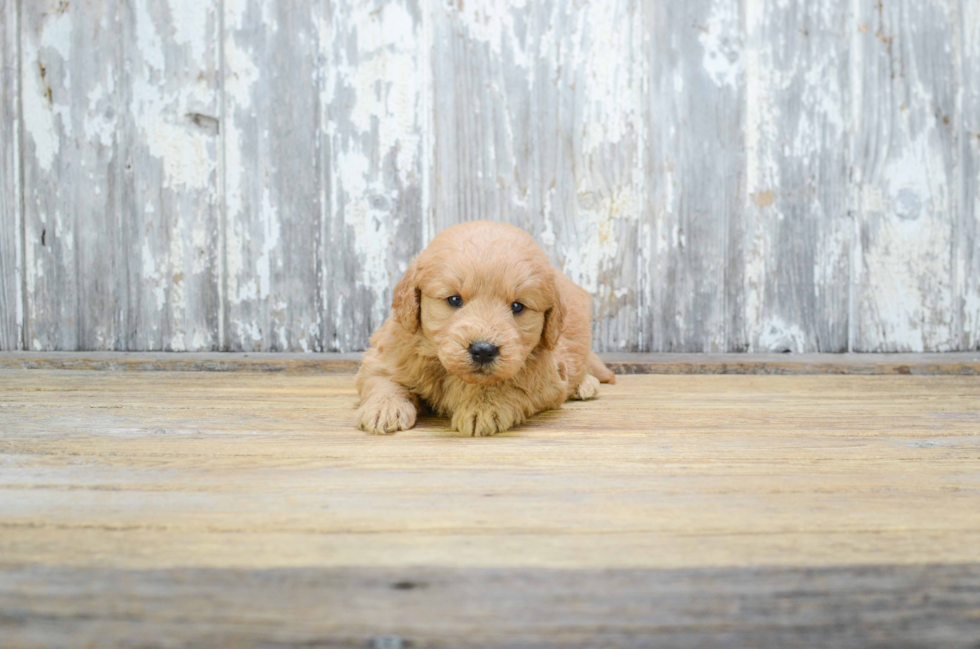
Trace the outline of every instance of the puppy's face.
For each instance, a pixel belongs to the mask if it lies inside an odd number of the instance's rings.
[[[501,224],[478,223],[456,226],[440,234],[422,254],[403,280],[411,276],[416,294],[417,321],[413,323],[434,346],[445,369],[466,382],[486,385],[511,378],[519,371],[532,351],[541,344],[552,346],[560,318],[553,271],[543,251],[522,230]],[[396,289],[396,310],[400,300]]]

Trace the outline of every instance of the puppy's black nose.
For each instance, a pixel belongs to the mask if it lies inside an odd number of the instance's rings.
[[[485,365],[494,361],[499,354],[499,348],[491,343],[483,341],[473,342],[469,347],[469,352],[474,362],[480,365]]]

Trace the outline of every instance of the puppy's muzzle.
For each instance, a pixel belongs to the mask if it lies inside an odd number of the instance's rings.
[[[493,363],[499,355],[499,347],[491,343],[484,341],[478,341],[471,344],[468,349],[470,355],[474,363],[479,366],[485,366]]]

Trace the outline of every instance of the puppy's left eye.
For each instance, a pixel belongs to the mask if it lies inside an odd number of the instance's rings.
[[[515,315],[519,314],[524,311],[525,307],[524,305],[518,302],[514,302],[511,306],[512,311]]]

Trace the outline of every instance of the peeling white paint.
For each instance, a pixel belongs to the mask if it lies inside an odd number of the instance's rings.
[[[701,30],[700,39],[703,49],[702,65],[706,73],[716,85],[735,88],[741,83],[743,71],[743,39],[740,29],[739,4],[728,0],[712,0],[710,15],[707,24],[696,26]],[[760,19],[756,13],[751,11],[752,3],[747,2],[747,21],[750,25]]]
[[[803,353],[807,351],[807,335],[797,324],[788,323],[778,316],[773,316],[762,324],[759,335],[758,348],[753,350],[757,352],[783,353],[784,352]]]
[[[243,208],[243,174],[245,163],[242,152],[241,131],[236,127],[238,120],[236,114],[248,115],[252,102],[252,89],[259,79],[261,73],[249,53],[239,47],[234,36],[229,33],[225,38],[225,56],[226,66],[225,85],[227,118],[225,144],[225,199],[229,216],[234,218],[240,216]],[[232,1],[231,6],[238,5]],[[235,248],[229,245],[229,250]]]
[[[615,223],[637,208],[633,203],[634,197],[631,191],[627,189],[614,196],[601,198],[598,202],[592,204],[588,198],[584,206],[576,215],[580,225],[588,233],[581,245],[572,247],[567,250],[563,269],[570,278],[588,291],[601,297],[603,292],[609,288],[606,284],[600,281],[601,275],[616,261],[620,251],[615,231]]]
[[[163,273],[159,272],[156,265],[156,256],[150,245],[150,238],[144,238],[141,249],[141,276],[143,280],[149,287],[155,299],[157,311],[162,309],[166,303],[166,288]]]
[[[654,91],[694,101],[706,90],[744,99],[745,183],[737,188],[747,213],[737,251],[744,264],[735,293],[753,350],[809,351],[814,344],[804,321],[772,314],[779,297],[770,295],[780,229],[808,219],[843,219],[814,242],[813,293],[840,292],[848,260],[837,252],[853,250],[856,302],[849,316],[861,320],[861,343],[874,348],[945,349],[957,344],[954,335],[980,340],[980,290],[963,251],[951,249],[958,210],[960,156],[980,156],[980,138],[967,137],[952,151],[934,112],[953,95],[952,133],[963,119],[973,131],[977,88],[934,77],[945,72],[917,48],[901,50],[901,75],[893,80],[866,40],[883,51],[875,34],[827,34],[852,19],[830,2],[817,2],[803,18],[823,26],[809,37],[850,40],[852,80],[841,83],[837,50],[806,47],[806,36],[780,26],[796,5],[785,0],[745,0],[742,16],[736,3],[711,0],[707,15],[669,53],[678,63],[649,69],[659,51],[643,3],[617,1],[537,4],[523,0],[407,1],[367,4],[344,0],[329,7],[311,2],[310,18],[318,48],[312,79],[322,108],[312,164],[323,163],[323,186],[299,189],[321,199],[323,231],[347,243],[358,274],[339,280],[325,267],[319,279],[341,347],[355,345],[387,314],[387,293],[405,266],[403,235],[430,238],[437,226],[476,217],[497,218],[527,226],[573,278],[598,296],[597,340],[609,348],[655,340],[648,323],[634,324],[636,313],[682,329],[711,314],[692,313],[694,299],[664,314],[653,313],[662,279],[677,271],[680,290],[702,291],[701,278],[671,261],[699,245],[695,230],[678,221],[680,206],[691,198],[692,163],[718,144],[693,131],[682,104],[650,103]],[[274,2],[224,0],[224,139],[226,230],[215,233],[212,219],[219,138],[187,120],[188,113],[214,113],[215,6],[190,0],[135,0],[117,11],[135,17],[125,63],[107,56],[96,78],[79,76],[77,11],[46,14],[22,37],[24,128],[32,174],[49,175],[70,164],[74,181],[91,184],[90,196],[108,204],[118,198],[104,181],[104,161],[117,144],[150,172],[137,183],[136,205],[145,205],[144,222],[169,229],[169,246],[150,229],[140,249],[147,318],[165,311],[172,319],[148,345],[198,350],[214,345],[207,332],[188,320],[212,269],[215,240],[224,238],[227,263],[217,281],[229,286],[224,305],[243,307],[229,316],[228,331],[246,347],[303,349],[319,346],[321,314],[299,314],[288,288],[274,287],[293,219],[313,218],[287,210],[295,202],[268,178],[277,172],[266,98],[281,53],[262,50],[283,15]],[[43,228],[60,235],[57,250],[29,244],[25,252],[29,319],[49,317],[33,303],[36,290],[90,249],[70,235],[75,212],[35,194],[24,197],[35,213],[26,234],[34,243]],[[810,190],[827,187],[822,158],[846,139],[854,142],[851,164],[859,190],[850,202]],[[980,60],[980,9],[966,2],[962,27],[938,53],[964,70]],[[782,186],[787,162],[814,169],[798,187]],[[853,236],[844,210],[855,210],[869,242],[866,249]],[[123,18],[106,15],[101,33],[116,34]],[[725,332],[711,331],[705,346],[723,349]],[[74,158],[78,143],[110,150]],[[419,209],[409,201],[422,194],[420,225],[406,227]],[[90,338],[110,345],[113,334],[104,327]],[[665,152],[664,169],[648,170],[647,162]],[[726,229],[726,214],[698,215]],[[713,273],[727,262],[720,258],[696,271]],[[338,254],[322,241],[320,259]],[[653,105],[667,107],[666,114],[644,114]],[[980,220],[980,191],[970,214]],[[466,86],[477,98],[454,95]],[[638,330],[636,341],[615,336]],[[915,19],[897,31],[923,27]],[[31,346],[50,345],[42,335]],[[894,43],[911,42],[903,31]]]
[[[277,208],[272,204],[268,187],[263,192],[263,197],[261,209],[261,222],[263,227],[262,248],[256,263],[256,268],[258,284],[256,292],[256,297],[261,300],[267,299],[270,295],[272,280],[272,256],[276,253],[280,243],[280,217]],[[279,262],[281,266],[281,257]]]
[[[188,47],[191,59],[200,60],[204,58],[211,41],[208,29],[214,9],[213,4],[199,0],[167,0],[171,18],[170,23],[173,30],[173,42]]]
[[[34,143],[35,155],[41,169],[47,172],[51,171],[53,162],[60,152],[60,137],[55,122],[55,114],[58,109],[48,98],[51,81],[42,77],[42,66],[46,74],[54,74],[52,61],[48,56],[53,48],[60,58],[58,66],[64,66],[68,58],[71,32],[71,25],[63,16],[52,23],[47,24],[41,38],[41,47],[34,46],[30,38],[24,38],[24,47],[23,54],[25,63],[22,78],[23,119],[26,132]],[[65,113],[61,112],[60,127],[70,133],[71,121],[66,119]],[[70,88],[70,76],[66,70],[60,83]],[[67,38],[66,42],[52,38],[51,33]]]

